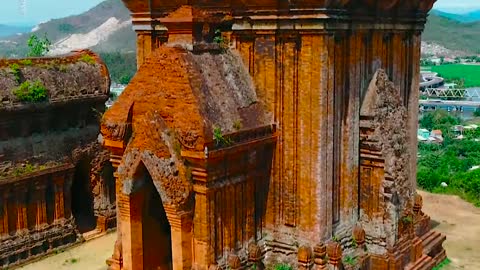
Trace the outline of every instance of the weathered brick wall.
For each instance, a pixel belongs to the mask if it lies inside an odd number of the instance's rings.
[[[64,57],[15,60],[0,60],[0,67],[0,168],[0,237],[0,267],[11,266],[52,252],[58,248],[70,245],[82,239],[79,233],[84,228],[104,230],[115,226],[115,188],[112,168],[107,151],[102,149],[98,141],[99,131],[99,119],[104,111],[110,83],[106,67],[95,54],[87,51],[73,53]],[[40,80],[48,92],[48,99],[41,102],[21,102],[13,93],[21,82]],[[88,208],[92,225],[82,226],[83,213]],[[72,190],[81,186],[82,190]]]
[[[39,257],[60,247],[64,247],[79,241],[70,206],[71,193],[70,189],[72,184],[74,169],[72,165],[65,165],[43,170],[30,175],[5,179],[0,182],[0,267],[11,266],[33,258]]]

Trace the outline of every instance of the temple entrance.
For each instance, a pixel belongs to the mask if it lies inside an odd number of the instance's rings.
[[[145,270],[155,270],[159,269],[164,270],[172,270],[172,255],[171,234],[170,225],[168,220],[159,194],[148,171],[145,168],[144,173],[145,185],[143,190],[145,199],[143,204],[142,215],[142,231],[143,253],[143,265]]]
[[[96,227],[96,219],[94,214],[93,205],[93,197],[92,192],[90,186],[90,164],[88,159],[84,159],[78,163],[76,167],[73,181],[71,191],[72,199],[72,203],[71,207],[73,216],[74,216],[76,225],[79,231],[82,233],[88,232],[94,230]]]

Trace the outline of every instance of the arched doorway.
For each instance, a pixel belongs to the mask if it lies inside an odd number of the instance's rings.
[[[90,185],[90,171],[91,167],[90,163],[88,159],[83,159],[77,164],[71,189],[71,193],[72,203],[71,207],[73,216],[74,216],[76,225],[79,231],[82,233],[88,232],[94,230],[96,226],[96,219],[94,214],[93,203],[93,196]]]
[[[155,270],[159,269],[164,270],[172,270],[172,255],[171,232],[170,225],[165,212],[161,198],[155,186],[151,177],[145,167],[141,169],[143,175],[144,187],[142,191],[144,200],[143,199],[142,214],[142,232],[143,254],[143,265],[145,270]]]

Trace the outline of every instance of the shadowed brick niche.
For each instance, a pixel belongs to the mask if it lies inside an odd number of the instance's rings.
[[[442,246],[445,237],[430,230],[428,216],[421,211],[421,198],[415,194],[419,65],[421,33],[434,0],[382,1],[356,0],[308,1],[146,1],[124,0],[130,11],[137,36],[137,57],[139,70],[116,104],[106,113],[101,126],[105,147],[111,151],[111,160],[116,169],[118,236],[113,256],[106,261],[111,269],[243,269],[254,266],[262,268],[284,262],[295,268],[343,269],[431,269],[446,256]],[[164,254],[160,260],[154,254]]]

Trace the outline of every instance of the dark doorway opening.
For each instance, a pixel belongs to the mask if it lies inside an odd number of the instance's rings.
[[[157,269],[168,270],[172,270],[171,233],[170,226],[159,194],[148,171],[145,169],[145,180],[144,193],[145,197],[142,214],[142,233],[144,269],[152,270]]]
[[[94,214],[93,205],[93,196],[92,191],[90,185],[90,163],[88,159],[84,159],[77,164],[75,172],[71,190],[72,200],[72,213],[75,219],[75,222],[79,231],[83,233],[94,230],[96,227],[96,218]]]

